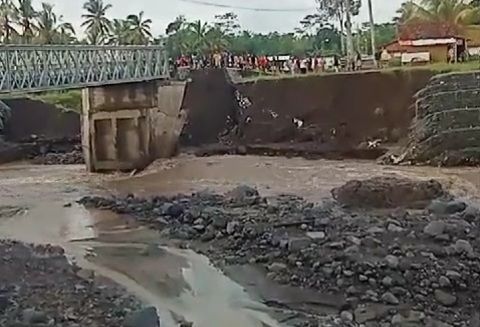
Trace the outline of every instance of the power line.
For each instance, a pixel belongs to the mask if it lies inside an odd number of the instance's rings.
[[[209,1],[199,0],[180,0],[180,1],[189,3],[194,4],[208,6],[212,7],[244,10],[262,12],[310,12],[317,9],[313,7],[309,8],[264,8],[252,7],[238,6],[222,4]]]

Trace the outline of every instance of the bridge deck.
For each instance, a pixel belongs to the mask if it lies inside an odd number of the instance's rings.
[[[91,86],[114,84],[168,78],[168,59],[164,48],[160,46],[123,46],[49,45],[36,46],[26,45],[0,45],[0,94],[19,92],[35,92],[47,90],[81,88]]]

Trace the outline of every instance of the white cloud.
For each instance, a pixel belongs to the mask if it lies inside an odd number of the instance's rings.
[[[105,0],[114,6],[109,12],[109,17],[124,17],[131,13],[137,13],[143,10],[148,18],[153,20],[153,29],[156,35],[163,33],[167,24],[177,16],[182,14],[191,19],[212,20],[214,15],[230,11],[235,11],[239,16],[242,27],[249,30],[261,32],[277,31],[282,32],[292,31],[297,26],[300,19],[308,13],[293,12],[289,13],[269,13],[240,10],[229,10],[222,8],[216,8],[187,3],[179,0]],[[314,7],[315,0],[241,0],[210,0],[210,1],[234,6],[240,3],[244,6],[268,8],[307,8]],[[73,22],[76,28],[80,29],[83,0],[43,0],[55,5],[56,11],[63,16],[65,20]],[[378,22],[390,21],[403,0],[372,0],[377,23]],[[358,22],[368,21],[368,12],[365,0],[360,15],[354,20]],[[41,0],[34,0],[35,6],[40,7]]]

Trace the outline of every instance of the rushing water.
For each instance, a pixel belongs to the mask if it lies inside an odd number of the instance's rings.
[[[445,184],[454,194],[477,202],[480,180],[479,169],[447,169],[416,167],[388,167],[365,161],[310,161],[299,159],[230,156],[205,158],[184,157],[158,162],[140,175],[133,178],[121,175],[104,176],[86,174],[81,166],[0,166],[0,237],[17,239],[28,242],[57,244],[65,248],[68,255],[82,266],[91,269],[112,279],[146,302],[159,308],[164,326],[175,326],[176,318],[181,317],[200,327],[235,326],[281,326],[273,318],[272,309],[266,307],[256,300],[256,293],[249,288],[249,295],[242,286],[232,281],[211,265],[208,259],[191,251],[165,246],[156,232],[139,227],[132,222],[109,212],[88,211],[74,202],[83,195],[95,193],[133,193],[137,195],[167,194],[205,189],[221,192],[242,183],[256,185],[263,194],[294,193],[316,201],[328,196],[330,189],[352,179],[360,179],[380,175],[392,175],[416,178],[436,178]]]

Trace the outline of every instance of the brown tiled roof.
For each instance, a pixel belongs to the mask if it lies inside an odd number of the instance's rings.
[[[405,24],[399,26],[399,39],[402,40],[430,39],[435,38],[442,38],[455,37],[461,34],[457,26],[452,26],[451,24],[439,22],[413,22]]]

